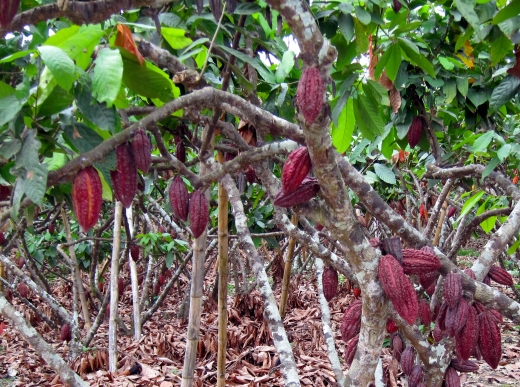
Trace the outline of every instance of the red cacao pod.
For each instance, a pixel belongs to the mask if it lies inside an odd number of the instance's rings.
[[[439,325],[440,329],[444,331],[446,329],[445,322],[447,311],[449,307],[449,305],[445,302],[442,304],[437,315],[436,322],[437,325]]]
[[[423,370],[421,366],[419,365],[415,365],[412,369],[412,370],[409,376],[408,383],[409,387],[416,387],[421,383],[423,382]]]
[[[69,324],[66,323],[62,325],[60,332],[60,340],[69,342],[72,338],[72,333]]]
[[[447,212],[447,217],[449,218],[455,215],[456,211],[456,207],[450,206]]]
[[[357,287],[354,287],[353,290],[353,294],[355,298],[356,298],[360,297],[361,293],[361,289]]]
[[[439,277],[439,273],[434,271],[434,272],[425,273],[421,274],[418,275],[419,282],[427,294],[432,295],[433,293],[428,292],[432,289],[431,288],[435,289],[438,277]]]
[[[444,329],[443,331],[437,323],[433,331],[432,332],[432,336],[435,342],[437,343],[441,341],[444,337],[445,337],[446,333]]]
[[[356,300],[348,307],[344,313],[340,330],[342,337],[343,341],[347,342],[359,333],[361,324],[362,306],[361,300]]]
[[[3,232],[0,232],[0,245],[3,246],[6,244],[6,240],[5,236]]]
[[[413,346],[407,346],[404,350],[401,356],[401,362],[400,360],[402,370],[405,375],[410,375],[415,364],[415,351]]]
[[[188,217],[189,211],[189,194],[185,183],[180,175],[177,175],[170,186],[169,191],[169,196],[170,204],[175,215],[180,219],[186,222]]]
[[[256,175],[255,171],[253,167],[249,166],[249,167],[245,173],[246,180],[250,185],[254,183],[256,179]]]
[[[490,311],[479,314],[479,334],[478,347],[483,358],[491,368],[496,369],[499,363],[501,356],[501,335],[499,326],[495,318]]]
[[[349,367],[352,363],[357,349],[359,339],[359,335],[357,335],[349,341],[345,349],[345,362]]]
[[[97,222],[101,210],[102,202],[102,186],[100,178],[97,171],[94,167],[90,166],[78,172],[74,179],[72,187],[72,198],[73,208],[79,224],[85,233],[89,231]]]
[[[456,335],[456,351],[459,357],[464,360],[468,360],[474,351],[477,346],[478,342],[479,334],[479,324],[477,311],[474,307],[470,306],[468,309],[467,319],[465,324],[461,331]]]
[[[460,387],[461,385],[460,379],[458,374],[456,370],[452,367],[448,367],[447,371],[446,371],[444,379],[445,383],[445,387]]]
[[[488,274],[491,279],[492,280],[497,283],[503,285],[509,286],[513,286],[514,284],[512,276],[504,269],[501,267],[494,265],[490,267]]]
[[[20,4],[20,0],[2,0],[0,3],[1,10],[0,15],[0,28],[5,29],[9,27],[16,14],[18,11]]]
[[[434,255],[429,253],[422,250],[408,249],[403,249],[402,252],[403,260],[402,264],[405,274],[422,274],[435,271],[439,269],[442,265],[439,259]]]
[[[381,257],[378,267],[378,275],[385,294],[389,297],[399,315],[411,325],[415,322],[418,312],[418,303],[414,287],[410,280],[405,274],[399,262],[392,255],[386,255]]]
[[[423,130],[423,121],[421,117],[417,116],[415,117],[414,117],[411,125],[408,132],[408,142],[411,148],[413,148],[419,143]]]
[[[317,179],[306,177],[303,181],[298,188],[294,191],[288,194],[284,193],[281,189],[274,199],[274,205],[281,207],[290,207],[307,202],[311,199],[316,195],[320,188]]]
[[[297,87],[297,95],[298,107],[308,123],[311,124],[315,121],[321,110],[323,105],[324,89],[320,71],[317,67],[307,67],[303,72]]]
[[[143,174],[147,175],[149,171],[151,164],[151,151],[152,149],[150,140],[143,129],[139,128],[134,132],[133,140],[131,145],[134,158],[137,168],[143,172]]]
[[[6,186],[0,185],[0,201],[7,201],[11,195],[11,188],[8,186]]]
[[[397,359],[398,363],[401,359],[401,355],[403,350],[403,343],[401,338],[398,334],[394,334],[391,339],[391,345],[392,353],[393,357]]]
[[[158,281],[159,285],[162,285],[160,286],[164,285],[164,284],[166,281],[166,279],[164,275],[162,274],[161,273],[158,277]]]
[[[20,284],[19,282],[17,289],[20,295],[24,298],[28,298],[30,291],[29,287],[24,283],[22,281]]]
[[[326,266],[322,274],[323,292],[326,299],[328,301],[335,297],[338,291],[338,275],[337,271],[333,268],[329,266]]]
[[[22,269],[26,262],[24,257],[20,257],[17,261],[16,264],[19,269]]]
[[[387,319],[386,328],[387,332],[391,334],[397,332],[399,328],[398,328],[393,320],[389,319]]]
[[[450,363],[450,367],[451,367],[460,372],[473,372],[478,370],[479,369],[479,365],[475,362],[467,360],[462,360],[457,358],[453,358]]]
[[[193,192],[190,199],[189,208],[190,228],[195,238],[200,237],[206,229],[207,225],[209,221],[209,207],[208,202],[205,196],[201,191],[198,190]]]
[[[125,285],[124,280],[122,278],[118,278],[118,293],[119,297],[121,297],[124,291]]]
[[[182,141],[178,143],[176,149],[176,154],[175,152],[176,157],[180,162],[185,163],[186,161],[186,149],[184,143]]]
[[[472,269],[470,268],[465,268],[463,272],[467,275],[474,280],[476,280],[476,275]]]
[[[154,295],[157,296],[160,294],[160,286],[161,286],[157,281],[154,286]]]
[[[299,148],[291,152],[283,166],[282,175],[282,191],[286,194],[288,194],[295,191],[301,184],[310,171],[312,167],[310,156],[307,147],[299,147]]]
[[[444,297],[447,304],[452,308],[456,306],[460,300],[462,295],[462,288],[461,275],[458,273],[453,273],[451,272],[446,275],[444,285]]]
[[[464,327],[466,323],[469,309],[469,305],[465,299],[461,298],[458,304],[454,307],[448,307],[446,314],[445,324],[448,334],[453,337],[457,335]]]
[[[490,286],[490,279],[489,275],[486,275],[484,278],[483,283],[487,285],[488,286]]]
[[[137,262],[139,259],[140,251],[140,247],[136,243],[132,242],[130,248],[130,253],[133,260]]]
[[[402,5],[399,0],[393,0],[392,5],[393,12],[397,14],[400,10],[402,7]]]
[[[420,250],[430,254],[435,255],[435,250],[431,247],[427,245],[423,246]]]
[[[418,312],[419,318],[422,324],[429,328],[432,321],[432,315],[429,303],[426,300],[422,299],[419,303],[419,307]]]
[[[48,231],[52,236],[55,232],[55,228],[54,223],[49,223],[48,226]]]
[[[488,310],[492,313],[495,318],[497,322],[498,323],[504,322],[502,316],[500,312],[494,309],[493,309]]]
[[[137,186],[138,176],[137,167],[134,158],[131,145],[128,143],[124,143],[116,147],[116,170],[110,172],[110,174],[112,179],[114,194],[117,200],[121,202],[125,208],[129,208],[137,191]]]

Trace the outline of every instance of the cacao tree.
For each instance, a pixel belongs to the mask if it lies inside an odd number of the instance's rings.
[[[478,368],[470,357],[481,358],[495,369],[501,358],[500,325],[503,317],[520,324],[519,294],[510,271],[517,268],[520,223],[518,93],[520,87],[518,2],[459,0],[437,3],[420,1],[315,2],[276,0],[246,2],[142,0],[68,1],[0,0],[0,194],[2,239],[0,311],[68,385],[87,385],[69,366],[90,343],[106,317],[109,321],[109,348],[91,361],[117,372],[117,329],[140,339],[141,329],[175,288],[188,289],[180,316],[189,318],[181,385],[200,383],[195,374],[205,276],[211,263],[204,262],[218,243],[207,236],[214,226],[218,231],[219,364],[213,382],[226,386],[226,284],[233,259],[228,259],[228,234],[236,238],[256,287],[263,301],[263,316],[280,361],[285,386],[300,386],[300,374],[283,321],[291,270],[305,268],[318,276],[317,286],[329,359],[339,386],[385,385],[380,358],[386,338],[410,386],[460,386],[459,372],[473,372]],[[288,239],[282,305],[277,302],[263,256],[264,246],[279,246],[275,237]],[[13,305],[13,295],[69,343],[69,358],[62,359]],[[356,300],[346,309],[341,327],[332,324],[328,304],[335,296],[339,274],[357,289]],[[471,267],[464,269],[457,258],[460,250],[474,235],[487,237]],[[52,294],[47,273],[60,274],[70,283],[71,305],[62,305]],[[132,287],[133,332],[118,315],[118,301],[127,284]],[[46,314],[31,303],[31,292],[51,311]],[[497,283],[510,288],[507,295],[493,286]],[[310,256],[304,263],[296,258],[303,251]],[[344,363],[338,359],[337,347],[344,353]]]

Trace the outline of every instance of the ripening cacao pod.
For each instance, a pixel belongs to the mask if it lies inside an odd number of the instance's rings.
[[[188,217],[189,211],[189,193],[185,184],[181,176],[177,175],[170,186],[169,191],[169,196],[170,204],[175,215],[180,219],[186,222]]]
[[[456,211],[456,207],[450,206],[447,212],[447,217],[449,218],[455,215]]]
[[[460,387],[461,385],[460,379],[458,374],[456,370],[452,367],[448,367],[447,371],[446,371],[444,379],[445,383],[445,387]]]
[[[429,304],[426,300],[422,299],[419,303],[418,315],[420,320],[423,325],[429,328],[432,321],[432,316],[431,309]]]
[[[402,5],[399,0],[393,0],[392,4],[392,8],[395,13],[397,14],[400,10],[402,7]]]
[[[503,318],[500,312],[494,309],[491,309],[488,311],[492,313],[495,318],[497,322],[498,323],[499,323],[503,322]]]
[[[176,157],[180,162],[185,163],[186,159],[186,149],[184,144],[182,141],[178,143],[176,149]]]
[[[438,270],[442,265],[439,259],[434,255],[429,253],[422,250],[408,249],[403,249],[402,252],[403,260],[402,264],[405,274],[423,274],[428,272],[432,272]]]
[[[415,364],[415,351],[413,346],[407,346],[402,353],[400,362],[402,370],[405,375],[410,375]]]
[[[112,180],[114,194],[117,200],[121,202],[125,208],[129,208],[137,191],[137,185],[138,175],[137,168],[133,154],[131,145],[128,143],[123,143],[116,147],[116,170],[110,172]]]
[[[457,358],[453,358],[451,361],[450,366],[451,367],[460,372],[473,372],[478,370],[479,369],[479,365],[475,362],[468,360],[462,360]]]
[[[55,228],[54,223],[49,223],[48,226],[48,231],[52,236],[55,232]]]
[[[360,297],[361,293],[361,289],[357,287],[354,287],[352,292],[353,292],[354,297],[356,298]]]
[[[490,267],[488,274],[491,279],[492,280],[497,283],[503,285],[509,286],[513,286],[514,284],[512,276],[504,269],[501,267],[494,265]]]
[[[484,278],[484,280],[482,282],[488,286],[490,286],[490,279],[489,275],[486,275]]]
[[[144,129],[140,128],[135,131],[131,145],[134,158],[137,168],[143,172],[143,174],[147,175],[149,171],[151,164],[151,143]]]
[[[473,305],[475,308],[478,314],[482,313],[487,311],[487,308],[481,303],[477,301],[475,301]]]
[[[5,29],[9,27],[17,12],[19,8],[20,4],[20,0],[2,0],[0,3],[1,12],[0,10],[0,28]]]
[[[90,166],[79,171],[73,181],[72,188],[72,198],[73,208],[79,224],[85,233],[89,231],[97,222],[101,210],[102,202],[102,186],[100,178],[97,171],[94,167]]]
[[[60,340],[69,342],[72,338],[72,333],[69,324],[66,323],[62,325],[60,332]]]
[[[440,328],[443,332],[446,328],[445,323],[447,311],[449,307],[449,306],[445,301],[441,306],[437,315],[436,322],[436,326],[437,324]]]
[[[499,363],[501,356],[501,335],[499,326],[495,318],[490,311],[479,314],[479,334],[478,347],[483,358],[493,369],[496,369]]]
[[[288,194],[296,190],[301,184],[310,171],[312,167],[310,156],[307,147],[299,147],[299,148],[291,152],[284,164],[282,172],[282,189],[285,194]]]
[[[477,311],[474,307],[470,306],[468,309],[467,319],[465,324],[463,328],[456,336],[456,350],[457,354],[460,358],[467,361],[474,351],[477,346],[478,342],[479,334],[479,324]]]
[[[274,199],[274,205],[281,207],[290,207],[307,202],[315,196],[319,192],[320,187],[316,179],[307,177],[303,181],[298,188],[294,191],[288,194],[284,193],[281,189]]]
[[[386,328],[387,332],[391,334],[397,332],[399,328],[398,328],[393,320],[389,319],[387,319]]]
[[[430,294],[429,291],[432,286],[434,290],[435,288],[439,274],[439,273],[434,271],[432,272],[420,274],[418,276],[419,282],[427,294],[431,295],[433,292]]]
[[[367,228],[368,225],[364,216],[360,215],[358,215],[357,218],[361,226]]]
[[[411,325],[415,322],[418,312],[418,303],[414,287],[410,280],[405,274],[399,262],[392,255],[386,255],[381,257],[378,267],[378,275],[385,294],[389,297],[399,315]]]
[[[27,298],[29,295],[29,291],[30,293],[29,287],[24,283],[22,282],[18,284],[17,289],[19,293],[23,298]]]
[[[391,342],[392,355],[398,362],[401,360],[401,356],[403,349],[403,343],[401,338],[398,334],[394,334],[392,337]]]
[[[120,298],[122,294],[123,294],[125,285],[124,282],[125,281],[121,278],[118,278],[118,294]]]
[[[409,387],[416,387],[421,383],[423,382],[423,370],[421,366],[419,365],[415,365],[412,369],[412,370],[409,376],[408,383]]]
[[[0,201],[7,201],[11,194],[11,188],[8,186],[6,186],[0,185]]]
[[[422,134],[423,130],[423,121],[421,117],[417,116],[415,117],[414,117],[411,125],[408,132],[408,142],[411,148],[413,148],[418,144]]]
[[[166,281],[166,279],[164,275],[162,274],[161,273],[158,277],[157,283],[158,282],[160,286],[164,285],[164,284]]]
[[[461,275],[458,273],[453,273],[451,272],[446,275],[444,285],[444,297],[447,304],[452,308],[456,306],[461,298],[462,294],[462,288]]]
[[[357,335],[349,341],[345,349],[345,362],[349,367],[352,363],[356,352],[359,339],[359,335]]]
[[[469,305],[465,299],[461,298],[458,304],[454,307],[448,307],[446,313],[445,324],[447,332],[450,336],[455,337],[464,327],[466,323],[469,309]]]
[[[334,298],[338,291],[338,275],[337,271],[333,268],[329,266],[326,266],[322,274],[323,292],[325,297],[328,302],[333,298]]]
[[[209,0],[209,5],[215,20],[216,21],[218,22],[220,19],[222,12],[223,9],[222,0]]]
[[[193,192],[190,199],[189,208],[190,228],[195,238],[200,237],[206,229],[207,225],[209,221],[209,207],[208,202],[205,196],[201,191],[198,190]]]
[[[140,251],[140,247],[136,243],[132,242],[130,248],[130,253],[133,260],[137,262],[139,259]]]
[[[303,72],[297,87],[297,95],[298,107],[308,123],[312,124],[320,113],[323,103],[324,89],[320,71],[317,67],[306,67]]]
[[[463,272],[467,275],[474,280],[476,280],[476,275],[472,269],[470,268],[465,268]]]
[[[359,333],[361,324],[362,306],[361,300],[356,300],[348,307],[344,313],[340,330],[342,337],[343,341],[347,342]]]
[[[444,337],[445,337],[446,333],[444,329],[443,331],[437,323],[433,331],[432,332],[432,336],[435,342],[437,343],[441,341]]]
[[[160,286],[161,286],[157,281],[154,286],[154,295],[157,296],[160,294]]]

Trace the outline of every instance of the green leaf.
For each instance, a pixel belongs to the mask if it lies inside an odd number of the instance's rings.
[[[429,75],[434,78],[436,77],[435,71],[430,61],[419,52],[419,48],[414,43],[407,39],[403,38],[399,38],[398,42],[401,49],[404,53],[410,60],[412,63],[421,68]]]
[[[512,51],[513,45],[510,40],[504,33],[500,31],[500,36],[491,43],[491,47],[490,51],[491,57],[491,65],[494,66],[498,64],[504,57],[507,54]]]
[[[356,39],[355,42],[356,48],[356,52],[359,54],[364,53],[368,50],[369,42],[368,34],[366,28],[357,18],[353,18],[354,23],[354,27]]]
[[[385,68],[388,78],[394,82],[400,65],[402,61],[401,51],[398,45],[392,44],[382,56],[375,68],[375,79],[379,79],[379,78],[384,68]]]
[[[345,152],[351,146],[352,138],[353,133],[355,125],[354,105],[353,99],[348,99],[348,100],[344,108],[338,118],[338,125],[332,125],[332,142],[337,151],[341,154]]]
[[[486,219],[482,222],[480,224],[483,230],[488,234],[492,231],[495,225],[497,218],[497,216],[492,216]]]
[[[275,75],[277,83],[282,83],[294,67],[294,57],[295,55],[293,51],[286,51],[283,55],[282,60],[278,66]]]
[[[456,222],[458,223],[461,218],[465,215],[470,212],[473,207],[477,204],[484,194],[484,191],[481,190],[469,198],[464,204],[462,208],[461,213],[457,219]]]
[[[75,147],[80,154],[87,152],[99,145],[103,142],[103,138],[99,134],[89,127],[84,124],[80,123],[75,123],[71,125],[63,125],[64,134],[67,138],[70,143]]]
[[[349,14],[345,14],[343,13],[339,15],[338,20],[338,25],[339,29],[347,42],[350,42],[354,36],[354,22],[352,16]]]
[[[449,71],[453,70],[455,66],[448,58],[444,57],[438,57],[439,61],[439,62],[444,68],[445,69]]]
[[[27,172],[23,184],[23,188],[25,193],[30,200],[37,204],[42,205],[43,201],[42,200],[44,196],[47,189],[47,178],[48,172],[46,164],[35,164],[27,167]]]
[[[457,40],[455,47],[455,52],[457,52],[464,46],[465,42],[469,40],[472,35],[474,31],[472,27],[470,25],[463,34],[461,34]]]
[[[378,82],[374,81],[370,79],[363,85],[363,89],[366,95],[370,95],[378,104],[386,106],[390,106],[390,103],[388,95],[388,91]]]
[[[506,76],[498,86],[494,89],[490,98],[490,104],[489,108],[490,112],[496,111],[503,105],[507,102],[511,100],[517,93],[520,87],[520,79],[514,76]]]
[[[100,102],[106,102],[109,108],[117,98],[122,83],[123,69],[123,61],[119,50],[107,48],[103,48],[99,52],[95,61],[94,75],[92,83],[92,92],[95,98]]]
[[[506,6],[497,13],[494,17],[492,21],[493,24],[498,24],[502,22],[511,18],[515,17],[520,14],[520,0],[513,0]]]
[[[334,124],[338,127],[338,118],[349,98],[351,93],[351,89],[353,84],[358,77],[356,73],[350,75],[347,79],[343,81],[339,93],[340,96],[332,111],[332,119]]]
[[[357,124],[365,137],[370,140],[373,141],[377,135],[381,135],[384,130],[384,123],[379,113],[378,108],[367,96],[360,94],[354,104],[354,111]]]
[[[488,131],[480,136],[475,140],[473,144],[472,149],[474,153],[480,152],[486,150],[489,145],[493,139],[495,134],[494,131]]]
[[[454,81],[451,79],[447,79],[443,87],[443,91],[446,97],[446,103],[449,104],[452,102],[455,97],[457,93],[456,85]]]
[[[468,92],[468,79],[464,77],[456,78],[457,88],[461,94],[465,97],[467,96]]]
[[[274,74],[270,70],[266,69],[264,65],[260,63],[260,61],[256,58],[252,58],[245,54],[239,51],[233,49],[224,45],[219,45],[220,48],[229,53],[233,55],[240,60],[253,66],[263,78],[265,82],[272,83],[277,83]]]
[[[374,163],[374,170],[377,176],[383,181],[388,184],[396,184],[396,178],[394,173],[391,169],[384,165],[380,163]]]
[[[497,157],[499,158],[500,162],[503,162],[510,154],[512,149],[512,145],[510,144],[504,144],[497,152]]]
[[[482,173],[482,177],[483,179],[490,175],[493,171],[496,166],[500,164],[500,162],[501,162],[499,158],[495,156],[491,160],[483,171]]]
[[[36,52],[36,50],[23,50],[25,51],[20,51],[7,56],[1,59],[0,60],[0,64],[2,63],[6,63],[11,62],[17,59],[22,58],[28,55]]]
[[[19,113],[27,99],[22,100],[18,100],[15,94],[12,94],[0,99],[0,126],[1,126],[8,122],[12,119]]]
[[[481,89],[474,88],[470,88],[468,91],[467,98],[473,103],[476,108],[486,102],[488,98],[485,90]]]
[[[101,129],[111,131],[109,132],[115,133],[117,124],[116,111],[114,107],[108,108],[105,103],[100,103],[93,99],[89,89],[85,86],[81,87],[76,87],[76,103],[81,112],[85,115],[85,117]]]
[[[516,240],[512,246],[508,249],[507,254],[510,255],[514,254],[517,250],[520,245],[520,238]]]
[[[181,49],[188,46],[192,43],[192,39],[185,37],[186,31],[178,28],[173,28],[161,27],[161,33],[169,45],[174,49]]]
[[[476,33],[478,38],[481,40],[482,36],[480,28],[480,21],[478,16],[475,11],[476,4],[476,0],[455,0],[455,4],[457,8],[462,15],[471,26],[472,26]]]
[[[52,46],[40,46],[38,49],[43,60],[55,78],[59,86],[68,92],[76,79],[75,68],[75,64],[62,49]]]
[[[74,99],[74,95],[71,91],[66,91],[60,87],[55,87],[47,98],[42,103],[37,106],[37,113],[40,117],[53,115],[58,113],[66,109],[70,106]]]
[[[368,25],[371,21],[371,16],[369,12],[368,12],[363,8],[359,6],[356,6],[355,8],[355,12],[356,16],[360,22],[366,25]]]

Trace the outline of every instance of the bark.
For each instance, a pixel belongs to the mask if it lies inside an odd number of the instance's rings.
[[[288,294],[290,280],[291,276],[291,272],[296,241],[295,237],[290,237],[289,242],[284,269],[282,284],[282,289],[280,301],[279,312],[282,318],[285,316],[287,298]],[[292,223],[296,226],[298,223],[298,217],[295,213],[292,216]]]
[[[136,263],[131,256],[130,249],[126,249],[128,250],[128,259],[130,271],[132,293],[133,313],[134,337],[136,341],[139,341],[141,337],[141,320],[139,300],[139,287],[138,282],[137,267]],[[128,245],[133,238],[135,227],[133,220],[129,228],[131,240],[127,241]],[[125,210],[127,218],[131,221],[133,218],[132,213],[133,215],[132,207]]]
[[[12,305],[8,303],[4,296],[0,292],[0,313],[9,321],[11,325],[17,329],[29,344],[42,358],[50,367],[54,369],[61,379],[67,386],[74,387],[87,387],[90,385],[84,381],[75,373],[71,369],[63,359],[57,354],[52,346],[48,344],[34,328],[30,326],[18,311],[16,311]]]

